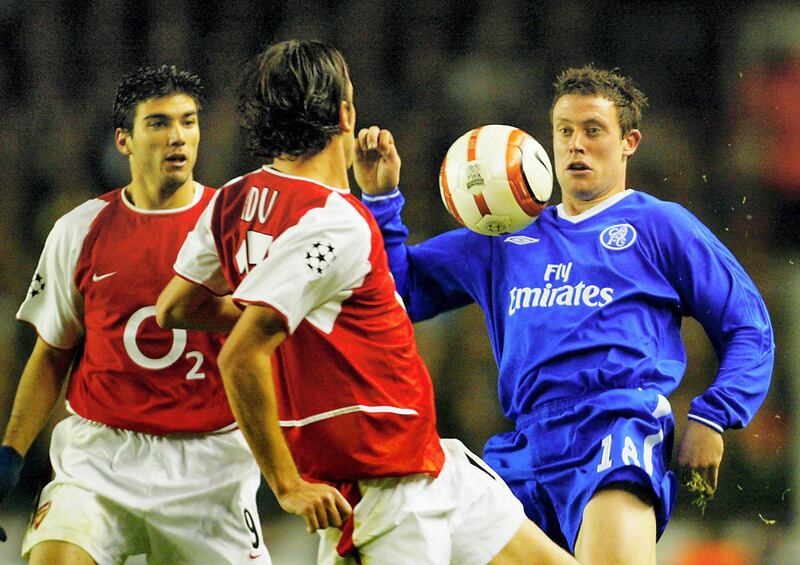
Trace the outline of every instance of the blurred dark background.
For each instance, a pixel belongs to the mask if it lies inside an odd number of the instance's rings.
[[[798,415],[800,348],[800,27],[800,4],[758,2],[623,2],[425,1],[308,0],[304,2],[66,0],[33,2],[0,0],[0,185],[3,189],[0,242],[0,415],[6,423],[19,374],[35,339],[32,330],[14,321],[48,231],[56,218],[81,202],[128,182],[127,160],[113,147],[111,106],[119,78],[145,64],[173,63],[202,75],[209,98],[201,116],[202,140],[196,179],[214,187],[260,164],[245,153],[235,111],[235,92],[242,64],[270,42],[294,37],[323,39],[341,48],[350,63],[361,127],[377,123],[393,131],[403,159],[402,185],[408,199],[405,216],[415,242],[455,226],[438,198],[437,169],[449,144],[468,129],[487,123],[506,123],[526,129],[551,152],[549,113],[553,80],[562,69],[591,62],[629,74],[650,99],[642,124],[643,142],[629,166],[629,185],[688,207],[730,247],[760,287],[775,322],[778,355],[771,393],[754,422],[746,430],[725,432],[726,451],[718,494],[703,516],[684,492],[659,550],[660,564],[800,563],[800,528],[798,512]],[[495,370],[480,310],[470,307],[416,326],[418,342],[434,377],[442,436],[457,436],[479,453],[488,436],[510,427],[498,409]],[[717,361],[700,326],[688,319],[684,333],[691,361],[682,387],[671,399],[681,435],[689,400],[712,381]],[[275,542],[274,563],[307,563],[313,553],[299,523],[288,521],[265,491],[262,508],[266,540]],[[15,553],[38,480],[47,474],[47,437],[41,437],[29,455],[26,476],[0,516],[17,515],[19,531],[0,551]]]

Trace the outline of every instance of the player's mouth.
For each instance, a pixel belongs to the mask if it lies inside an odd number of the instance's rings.
[[[566,168],[568,172],[576,175],[585,174],[591,172],[591,167],[586,163],[582,161],[576,161],[569,164]]]
[[[174,154],[167,157],[165,161],[171,165],[178,167],[182,167],[187,163],[188,159],[187,155],[179,154]]]

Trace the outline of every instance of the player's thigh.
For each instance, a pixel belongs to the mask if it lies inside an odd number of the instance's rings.
[[[526,565],[532,563],[543,565],[577,565],[578,563],[571,555],[545,535],[543,531],[531,521],[525,519],[510,542],[490,561],[490,565]]]
[[[77,548],[97,562],[104,565],[124,563],[125,556],[143,552],[148,548],[142,520],[123,506],[87,488],[66,482],[58,473],[53,481],[42,490],[36,511],[26,531],[22,545],[23,558],[33,554],[34,550],[39,554],[56,542],[64,544],[67,549]],[[73,555],[77,552],[65,550],[65,555]],[[48,551],[47,555],[58,555],[57,551]],[[42,563],[49,563],[48,559],[40,559]]]
[[[256,494],[260,484],[260,472],[240,431],[228,433],[164,442],[159,446],[161,459],[172,463],[180,480],[162,484],[158,495],[154,495],[147,517],[147,532],[150,548],[149,563],[229,563],[270,564],[269,554],[264,544],[256,501]]]
[[[357,565],[358,563],[353,556],[340,556],[337,552],[337,548],[343,532],[337,528],[328,528],[323,530],[317,530],[320,538],[317,550],[317,565]]]
[[[202,504],[189,503],[185,507],[186,512],[162,512],[148,523],[148,536],[151,549],[147,562],[153,565],[172,563],[217,563],[269,565],[271,561],[270,555],[264,543],[261,526],[254,502],[247,506],[235,500],[235,493],[227,504],[217,500]]]
[[[460,565],[485,565],[502,555],[507,556],[518,546],[531,541],[529,536],[530,530],[522,525],[527,523],[535,530],[541,532],[525,516],[521,502],[517,499],[503,480],[480,458],[456,440],[443,440],[442,444],[447,456],[447,464],[451,466],[448,474],[442,473],[458,505],[451,515],[452,563]],[[541,546],[556,550],[557,546],[542,534]],[[513,545],[506,553],[502,553],[512,541]],[[526,558],[517,563],[528,563]]]
[[[614,564],[619,565],[656,565],[656,518],[653,506],[631,492],[616,488],[599,490],[591,499],[584,509],[583,518],[575,546],[575,556],[582,563],[590,565]]]
[[[400,565],[486,565],[513,539],[525,517],[522,506],[505,484],[478,456],[471,452],[458,440],[445,439],[441,441],[445,456],[444,466],[436,478],[420,475],[401,478],[393,488],[375,489],[371,481],[360,482],[366,487],[362,501],[355,508],[355,527],[353,539],[365,565],[389,563]]]
[[[51,540],[39,543],[31,549],[29,561],[29,565],[96,565],[95,561],[84,549],[68,542]]]
[[[404,514],[400,520],[392,524],[381,533],[372,537],[368,542],[357,545],[358,559],[350,555],[343,557],[336,552],[342,532],[337,529],[329,528],[320,532],[321,537],[318,552],[317,565],[450,565],[451,559],[449,528],[445,517],[440,512],[435,515],[420,515],[413,511]],[[375,526],[374,519],[368,526]],[[353,539],[357,539],[358,528]]]
[[[359,549],[362,565],[379,565],[383,564],[404,565],[447,565],[452,562],[450,532],[446,516],[442,513],[436,511],[430,514],[413,512],[408,513],[385,534],[377,537]]]

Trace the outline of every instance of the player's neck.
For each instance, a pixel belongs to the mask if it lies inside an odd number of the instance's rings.
[[[624,183],[618,187],[615,187],[585,199],[564,194],[562,198],[562,202],[565,212],[571,216],[577,216],[589,210],[624,191]]]
[[[330,187],[349,189],[349,181],[348,172],[349,164],[346,159],[346,155],[337,136],[320,152],[310,157],[299,157],[291,160],[279,157],[275,158],[272,165],[275,169],[285,174],[307,178]]]
[[[195,194],[195,183],[191,175],[184,183],[176,187],[172,185],[159,185],[151,184],[141,180],[132,182],[124,188],[125,195],[129,202],[138,208],[148,210],[155,210],[181,208],[188,205],[193,201]]]

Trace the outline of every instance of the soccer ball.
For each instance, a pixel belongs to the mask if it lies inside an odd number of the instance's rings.
[[[519,231],[533,222],[539,215],[551,196],[553,183],[552,167],[547,153],[535,139],[523,130],[505,125],[486,125],[471,130],[457,139],[448,150],[440,170],[439,184],[442,200],[449,213],[460,223],[475,232],[486,235],[499,235]]]

